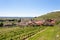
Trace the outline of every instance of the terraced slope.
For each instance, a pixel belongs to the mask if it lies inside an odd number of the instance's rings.
[[[35,35],[35,36],[29,38],[29,40],[60,40],[60,26],[59,25],[57,26],[46,28],[48,29],[44,31]]]
[[[39,26],[35,27],[29,26],[31,27],[24,27],[20,28],[22,27],[17,27],[5,28],[0,28],[0,40],[24,40],[29,37],[35,34],[41,30],[42,30],[46,27],[43,27]]]

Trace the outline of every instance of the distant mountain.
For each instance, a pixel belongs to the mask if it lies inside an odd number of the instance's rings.
[[[30,19],[34,17],[0,17],[0,19],[21,19],[19,18],[26,19],[24,18]]]

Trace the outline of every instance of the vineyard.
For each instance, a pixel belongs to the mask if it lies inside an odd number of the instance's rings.
[[[30,27],[8,27],[10,28],[7,27],[3,28],[5,27],[0,28],[0,40],[24,40],[29,37],[30,37],[38,32],[43,29],[47,27],[43,26],[45,27],[40,26],[34,27],[28,26]]]
[[[37,34],[32,37],[28,38],[28,40],[60,40],[60,24],[58,25],[53,26],[55,27],[51,27],[45,28],[47,29],[42,32],[37,33]]]
[[[37,18],[33,18],[34,20],[30,19],[27,21],[27,20],[23,20],[19,18],[19,19],[4,19],[4,18],[0,19],[0,40],[55,40],[56,39],[56,40],[60,40],[60,24],[59,24],[60,23],[60,12],[53,12],[53,13],[51,13],[51,14],[49,13],[49,14],[44,15],[40,17],[37,17]],[[47,30],[41,33],[38,33],[38,32],[41,32],[43,30],[47,28]],[[41,20],[49,19],[48,21],[46,20],[45,22],[44,21],[41,21]],[[50,19],[56,19],[52,21],[52,20],[50,20]],[[59,37],[56,37],[56,35],[59,36]],[[39,20],[38,22],[37,20]],[[20,24],[22,24],[21,26]],[[49,19],[49,18],[51,18]],[[40,20],[40,19],[42,19]],[[57,20],[55,21],[55,20]],[[44,23],[42,24],[42,23]],[[27,24],[29,24],[27,25]],[[57,15],[57,16],[56,15]],[[26,19],[26,18],[25,18]],[[24,21],[24,22],[23,21]],[[37,33],[38,33],[38,34]],[[36,35],[37,34],[37,35]],[[35,36],[34,35],[35,35]],[[33,37],[32,37],[33,36]]]

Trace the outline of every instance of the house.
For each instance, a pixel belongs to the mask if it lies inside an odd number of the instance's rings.
[[[53,19],[49,19],[45,20],[45,21],[43,25],[48,26],[54,26],[55,22],[55,20]]]

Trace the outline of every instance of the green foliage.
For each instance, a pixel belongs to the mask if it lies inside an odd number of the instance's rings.
[[[31,27],[26,27],[20,28],[22,27],[16,27],[4,28],[0,28],[0,40],[22,40],[31,36],[35,34],[39,31],[45,28],[46,27],[33,27],[29,26]]]
[[[58,25],[57,25],[53,27],[49,27],[44,31],[40,33],[38,33],[38,34],[34,36],[29,38],[29,40],[60,40],[60,24]]]
[[[37,19],[35,20],[42,19],[49,19],[47,18],[59,19],[60,17],[60,11],[56,11],[58,12],[54,12],[48,13],[44,15],[40,16],[34,19]]]
[[[17,21],[20,22],[21,22],[21,18]]]
[[[1,22],[0,24],[1,28],[3,26],[3,22]]]
[[[33,19],[37,20],[41,20],[50,19],[55,19],[56,20],[56,24],[59,24],[60,22],[60,11],[56,11],[56,12],[47,13],[47,14],[40,16],[36,18]]]

